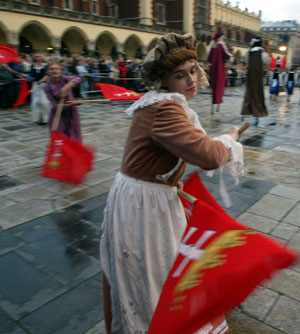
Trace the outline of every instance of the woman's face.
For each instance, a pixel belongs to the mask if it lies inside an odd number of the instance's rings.
[[[197,95],[198,87],[198,75],[196,67],[197,67],[195,60],[187,60],[172,69],[164,78],[163,82],[170,92],[175,92],[183,94],[188,101],[193,98]]]
[[[61,69],[60,65],[56,64],[52,64],[49,68],[48,70],[48,74],[53,78],[59,78],[61,75]]]

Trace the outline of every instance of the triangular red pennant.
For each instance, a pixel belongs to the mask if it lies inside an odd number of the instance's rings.
[[[136,100],[141,99],[142,95],[131,90],[128,90],[123,87],[118,86],[110,84],[94,83],[94,87],[98,88],[101,90],[104,97],[112,101],[123,100]]]

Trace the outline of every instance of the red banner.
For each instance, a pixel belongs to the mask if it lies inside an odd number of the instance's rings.
[[[123,87],[118,86],[110,84],[94,83],[94,87],[98,88],[101,90],[104,97],[112,101],[125,100],[137,100],[141,98],[142,94],[129,90],[128,90]]]
[[[92,164],[94,157],[94,149],[84,146],[82,143],[75,140],[56,131],[52,131],[51,138],[41,176],[59,181],[75,184],[78,184],[82,182],[86,174],[92,170]]]
[[[22,105],[27,102],[26,101],[29,94],[30,96],[30,92],[29,90],[27,81],[24,79],[21,80],[21,85],[19,94],[17,100],[13,106],[10,108],[14,109],[21,105]]]
[[[0,63],[5,63],[15,62],[19,62],[21,61],[18,57],[16,49],[14,47],[6,45],[0,45]]]
[[[187,184],[184,190],[199,198],[192,207],[192,214],[178,250],[178,254],[161,293],[160,299],[149,328],[149,334],[193,334],[203,326],[221,316],[226,312],[242,303],[253,290],[264,280],[271,277],[274,272],[290,265],[297,257],[296,253],[275,241],[245,226],[228,216],[209,193],[197,175],[193,175]],[[224,333],[228,330],[224,327]]]
[[[277,66],[276,57],[275,59],[272,55],[271,60],[271,61],[269,65],[271,68],[276,68]]]

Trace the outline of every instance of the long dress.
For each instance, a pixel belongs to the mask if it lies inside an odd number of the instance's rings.
[[[121,169],[111,188],[104,213],[100,250],[101,265],[110,286],[112,309],[112,333],[119,334],[147,333],[150,322],[160,296],[163,285],[175,258],[180,240],[186,227],[186,219],[182,205],[177,194],[176,183],[183,173],[186,165],[185,161],[210,169],[214,169],[228,161],[228,154],[234,151],[234,144],[227,146],[220,138],[215,140],[207,137],[194,111],[189,108],[184,96],[177,93],[161,93],[152,90],[126,110],[133,118],[124,152]],[[225,334],[227,325],[222,317],[214,324],[208,324],[200,334]],[[233,138],[228,135],[223,135],[228,139]]]
[[[208,60],[211,64],[211,84],[213,96],[213,104],[218,104],[223,102],[223,98],[225,87],[226,79],[226,75],[224,65],[226,60],[230,59],[231,55],[228,51],[224,43],[220,42],[212,44],[208,58]]]
[[[264,93],[263,78],[263,65],[269,62],[269,58],[267,59],[268,55],[265,53],[261,47],[255,47],[257,48],[252,48],[246,57],[248,59],[247,80],[247,86],[241,113],[243,115],[252,115],[255,117],[264,117],[268,116],[268,112],[265,103]]]
[[[61,117],[58,128],[58,132],[66,135],[78,141],[81,141],[81,136],[79,116],[77,108],[73,106],[64,105]],[[50,131],[52,126],[52,125],[56,111],[60,98],[61,91],[62,87],[70,81],[74,82],[78,84],[80,82],[80,78],[78,77],[62,75],[60,79],[57,83],[52,83],[51,81],[47,81],[44,87],[47,96],[50,101],[52,106],[49,119],[48,125]],[[68,101],[73,100],[73,95],[70,89],[67,98]]]

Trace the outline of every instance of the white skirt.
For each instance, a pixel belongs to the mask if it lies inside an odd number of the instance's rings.
[[[127,176],[119,172],[110,191],[105,209],[100,248],[100,254],[102,269],[107,278],[111,288],[112,312],[113,317],[112,324],[112,332],[124,334],[143,334],[147,333],[151,319],[159,299],[164,282],[171,268],[176,255],[179,243],[186,227],[186,220],[183,207],[177,194],[177,188],[165,185],[142,181]]]

